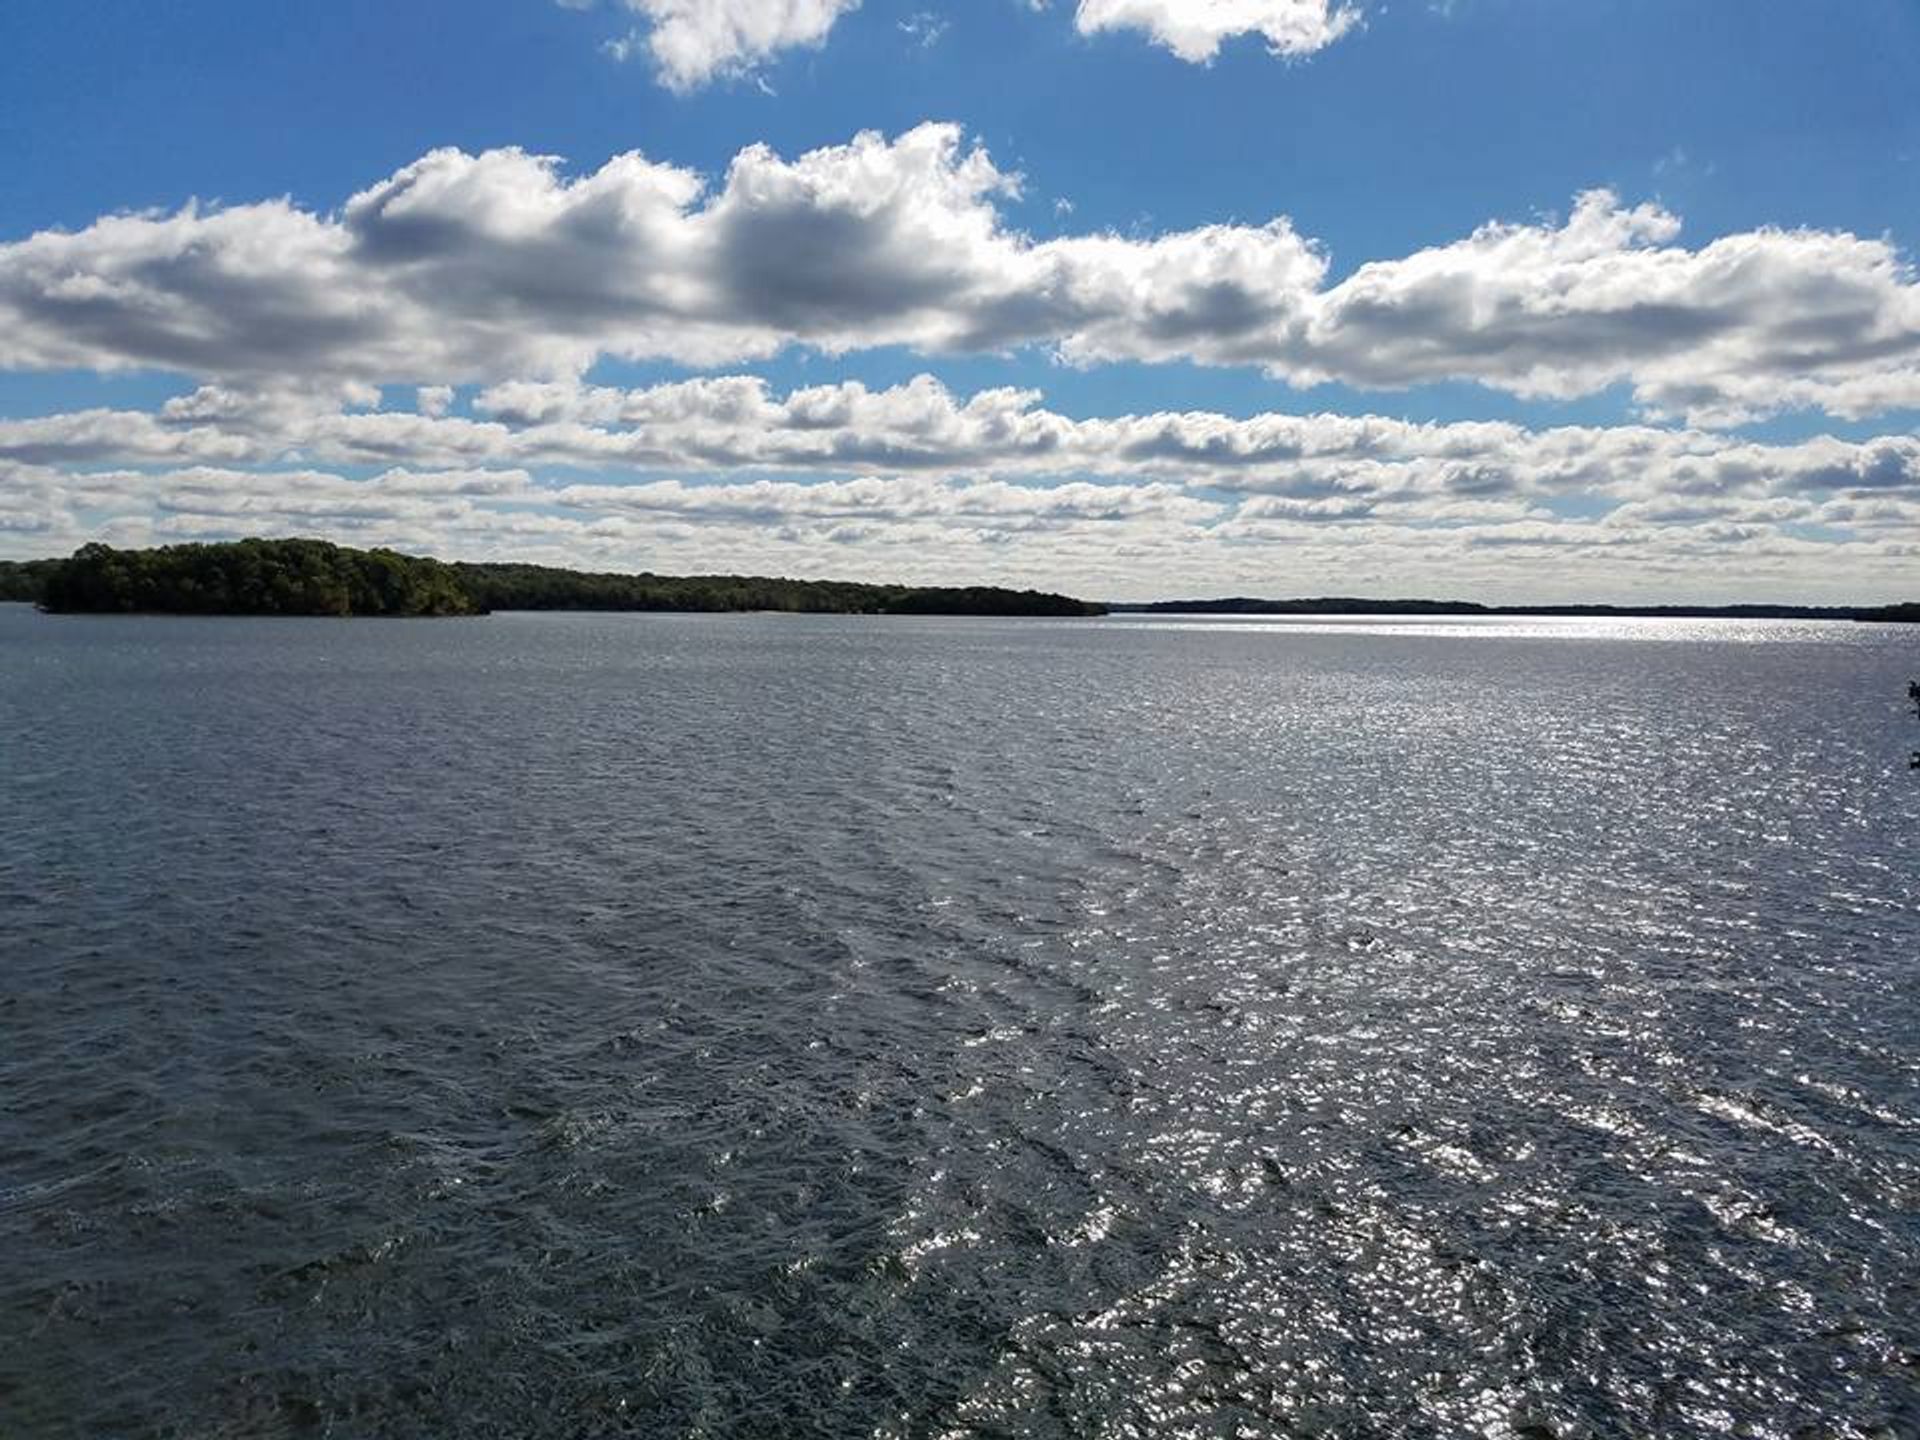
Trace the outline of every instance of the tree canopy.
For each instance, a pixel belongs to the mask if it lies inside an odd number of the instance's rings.
[[[454,569],[473,596],[488,609],[553,610],[776,611],[814,613],[1080,616],[1104,613],[1104,608],[1055,594],[984,587],[936,588],[726,575],[678,577],[649,574],[594,573],[522,564],[455,564]]]
[[[332,616],[441,616],[479,613],[479,608],[446,564],[384,550],[356,550],[317,540],[247,540],[231,543],[178,545],[145,550],[117,550],[102,544],[86,544],[69,559],[54,565],[44,579],[40,602],[49,611]]]
[[[15,561],[0,560],[0,602],[18,602],[39,603],[42,598],[47,577],[63,562],[55,559]]]
[[[915,615],[1085,616],[1104,613],[1104,608],[1055,594],[984,587],[937,588],[726,575],[689,577],[586,572],[514,563],[450,564],[382,549],[359,550],[310,539],[250,540],[127,551],[90,543],[65,560],[8,563],[0,572],[1,595],[36,601],[52,612],[351,616],[451,616],[502,610],[772,611]]]

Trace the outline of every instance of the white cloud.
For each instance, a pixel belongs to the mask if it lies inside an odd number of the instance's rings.
[[[839,18],[857,8],[860,0],[619,0],[642,19],[641,27],[602,46],[615,60],[623,62],[645,51],[652,59],[664,85],[683,95],[721,79],[746,77],[787,49],[823,46]],[[1260,36],[1274,55],[1291,58],[1308,56],[1332,44],[1361,23],[1360,9],[1339,0],[1076,0],[1075,27],[1083,35],[1120,30],[1138,31],[1186,62],[1210,64],[1224,43],[1242,36]],[[912,44],[928,48],[942,39],[951,21],[932,11],[916,11],[897,23]],[[589,9],[594,0],[557,0],[565,9]],[[1045,9],[1045,0],[1027,0],[1031,9]]]
[[[898,22],[898,30],[915,48],[926,50],[938,45],[951,27],[950,19],[930,11],[918,11]]]
[[[1144,32],[1155,42],[1189,63],[1211,63],[1224,42],[1240,36],[1259,35],[1275,55],[1294,57],[1309,55],[1329,46],[1359,23],[1359,10],[1334,0],[1077,0],[1076,27],[1083,35],[1124,28]]]
[[[1238,418],[1202,411],[1078,419],[1047,409],[1035,391],[999,388],[959,397],[930,376],[878,391],[856,382],[804,387],[781,396],[756,377],[728,376],[675,382],[634,390],[550,382],[513,382],[491,387],[474,399],[475,418],[364,408],[215,386],[165,404],[156,412],[92,410],[0,423],[0,459],[27,464],[77,466],[168,464],[279,465],[316,462],[437,472],[506,467],[530,471],[723,477],[748,472],[824,477],[991,479],[1052,486],[1093,476],[1110,483],[1183,485],[1217,493],[1431,507],[1495,501],[1533,505],[1561,498],[1706,502],[1905,496],[1920,502],[1920,436],[1766,443],[1705,431],[1640,426],[1528,428],[1504,422],[1415,423],[1386,417],[1272,413]]]
[[[643,45],[654,61],[664,85],[685,94],[721,78],[744,76],[785,50],[822,45],[836,22],[857,7],[860,0],[624,0],[626,7],[644,18],[645,32],[611,43],[610,53],[622,61]]]
[[[1722,423],[1802,405],[1852,417],[1920,403],[1920,295],[1910,266],[1887,241],[1831,232],[1768,229],[1726,236],[1694,251],[1674,244],[1681,222],[1655,206],[1624,207],[1611,191],[1584,194],[1564,224],[1488,225],[1465,240],[1363,268],[1316,300],[1311,324],[1285,347],[1278,366],[1297,382],[1333,377],[1359,385],[1402,386],[1428,380],[1467,379],[1524,396],[1574,397],[1625,383],[1651,411]]]
[[[892,344],[935,355],[1043,346],[1077,365],[1128,359],[1256,366],[1293,385],[1335,380],[1380,390],[1462,379],[1525,396],[1575,397],[1625,385],[1648,411],[1717,425],[1802,406],[1854,418],[1920,404],[1920,285],[1891,241],[1826,231],[1755,229],[1687,249],[1673,214],[1597,191],[1581,197],[1566,221],[1490,224],[1466,238],[1367,266],[1329,286],[1329,257],[1287,221],[1212,225],[1140,239],[1094,232],[1038,242],[1008,225],[1003,206],[1021,184],[952,126],[925,125],[891,140],[873,134],[789,160],[760,145],[741,151],[716,189],[692,172],[629,153],[579,178],[522,151],[435,151],[323,215],[280,202],[105,218],[77,232],[49,231],[0,247],[0,368],[156,368],[219,381],[434,385],[576,376],[602,355],[720,366],[800,345],[831,353]]]

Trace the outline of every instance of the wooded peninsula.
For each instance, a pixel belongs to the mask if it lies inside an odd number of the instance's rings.
[[[452,563],[380,549],[360,550],[312,539],[246,540],[127,551],[90,543],[66,559],[0,563],[0,600],[27,601],[53,613],[133,613],[289,616],[464,616],[499,610],[760,611],[886,615],[1083,616],[1105,614],[1105,607],[1050,593],[989,587],[924,587],[736,576],[673,577],[650,574],[593,573],[514,563]]]

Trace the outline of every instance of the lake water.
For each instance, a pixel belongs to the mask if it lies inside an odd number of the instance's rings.
[[[1820,1437],[1920,1434],[1920,775],[1907,771],[1920,632],[1862,625],[1629,621],[983,621],[731,616],[519,616],[416,622],[54,618],[0,606],[0,1436],[275,1437]]]

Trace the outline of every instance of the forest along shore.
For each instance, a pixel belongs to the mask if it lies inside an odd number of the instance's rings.
[[[1057,594],[992,587],[929,587],[723,575],[686,577],[587,572],[515,563],[452,563],[380,549],[361,550],[312,539],[247,540],[127,551],[90,543],[66,559],[0,563],[0,600],[26,601],[54,613],[143,613],[221,615],[414,617],[480,615],[494,610],[723,611],[919,615],[1082,617],[1106,614],[1106,607]]]

